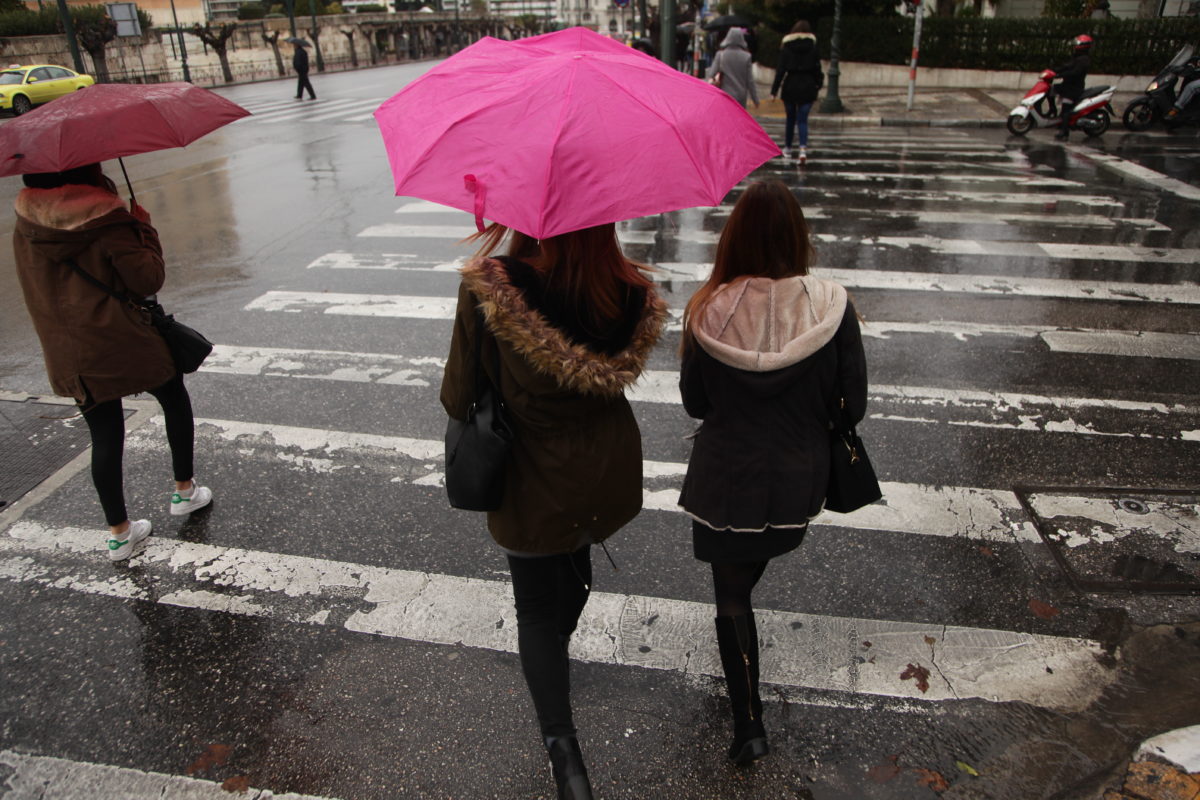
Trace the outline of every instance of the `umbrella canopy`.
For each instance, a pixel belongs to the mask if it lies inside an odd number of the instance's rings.
[[[736,27],[750,28],[754,27],[755,22],[749,18],[734,14],[735,15],[722,15],[705,22],[702,26],[704,30],[716,30],[725,28]]]
[[[303,47],[312,47],[311,43],[304,39],[296,37],[289,37],[283,40],[283,41],[287,43],[291,43]]]
[[[732,97],[714,86],[676,71],[649,56],[580,27],[512,42],[485,38],[456,54],[383,103],[376,113],[399,195],[417,197],[474,213],[479,226],[484,217],[540,239],[605,223],[695,206],[719,204],[730,189],[755,168],[780,152],[772,140]]]
[[[84,165],[141,153],[184,146],[217,128],[251,113],[246,109],[210,91],[183,82],[152,85],[126,84],[98,84],[59,98],[0,127],[0,175],[61,171]]]

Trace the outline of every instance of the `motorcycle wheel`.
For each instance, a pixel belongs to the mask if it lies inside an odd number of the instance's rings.
[[[1107,111],[1100,109],[1090,114],[1080,121],[1080,126],[1088,137],[1096,137],[1101,135],[1107,131],[1111,123],[1111,118]]]
[[[1124,126],[1129,130],[1135,132],[1145,131],[1152,126],[1156,118],[1155,107],[1147,100],[1136,100],[1129,105],[1124,112],[1122,119]]]
[[[1007,129],[1014,135],[1019,136],[1023,136],[1034,127],[1033,119],[1028,116],[1010,115],[1007,120]]]

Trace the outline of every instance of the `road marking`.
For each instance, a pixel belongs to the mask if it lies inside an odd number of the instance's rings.
[[[965,239],[948,239],[924,235],[918,236],[892,236],[862,237],[831,234],[819,234],[815,237],[818,241],[865,246],[875,246],[905,249],[916,247],[947,255],[959,255],[1052,258],[1074,260],[1122,261],[1136,263],[1175,263],[1192,265],[1200,263],[1200,249],[1188,248],[1158,248],[1128,245],[1099,245],[1038,242],[969,240]]]
[[[1200,408],[1130,400],[1054,396],[931,387],[873,385],[868,392],[872,418],[940,425],[979,427],[1012,430],[1146,438],[1184,439],[1184,433],[1200,423]],[[226,374],[421,387],[439,386],[445,361],[440,357],[410,357],[388,354],[258,347],[240,347],[218,344],[201,369],[207,374]],[[658,404],[681,405],[677,371],[647,370],[627,394],[630,401]],[[1127,415],[1139,415],[1136,425]]]
[[[1125,207],[1125,203],[1111,196],[1061,193],[1016,193],[982,192],[959,190],[928,190],[887,188],[875,189],[862,188],[853,191],[821,190],[821,199],[866,199],[873,205],[877,203],[880,196],[904,202],[965,204],[1035,206],[1044,210],[1047,206],[1074,205],[1102,209],[1120,209]]]
[[[1078,145],[1067,145],[1068,149],[1075,155],[1086,161],[1090,161],[1123,175],[1148,184],[1153,188],[1162,190],[1190,200],[1200,200],[1200,188],[1170,177],[1164,174],[1116,156]]]
[[[10,800],[101,800],[105,798],[123,798],[129,800],[156,798],[185,798],[189,800],[229,800],[236,797],[245,800],[332,800],[328,798],[290,793],[276,794],[267,790],[251,789],[236,793],[223,789],[220,783],[192,778],[43,756],[36,756],[5,750],[0,752],[0,764],[5,768],[4,797]]]
[[[438,487],[442,486],[444,441],[371,433],[361,433],[230,420],[196,419],[196,437],[214,449],[230,445],[242,460],[257,459],[281,468],[310,475],[333,474],[343,470],[371,470],[399,485]],[[1013,492],[1000,489],[880,481],[885,500],[848,514],[824,512],[813,521],[818,526],[1010,543],[1038,543],[1041,539]],[[646,510],[683,514],[677,503],[687,463],[645,460],[643,464],[643,505]],[[156,453],[167,451],[160,416],[128,436],[129,448]],[[1146,519],[1130,517],[1140,528]]]
[[[1105,229],[1126,226],[1150,230],[1170,231],[1169,227],[1153,219],[1143,218],[1119,218],[1095,215],[1075,215],[1038,213],[980,212],[945,211],[905,209],[825,208],[810,206],[804,209],[805,219],[844,219],[850,216],[889,219],[912,219],[924,224],[989,225],[1017,225],[1025,228],[1034,226],[1047,227],[1085,227],[1091,229]],[[728,216],[734,206],[722,206],[713,210],[711,217]]]
[[[1004,182],[1032,188],[1069,187],[1080,187],[1085,185],[1078,181],[1031,175],[1018,175],[1006,176],[989,173],[985,174],[973,174],[961,173],[929,175],[901,174],[886,172],[862,172],[838,171],[828,173],[812,172],[806,173],[806,181],[811,183],[816,179],[828,177],[850,182],[897,180],[904,181],[980,183],[985,182]],[[774,167],[769,165],[760,168],[756,173],[791,174],[795,172],[795,167]]]
[[[241,119],[246,121],[264,123],[288,121],[295,119],[310,119],[320,114],[337,109],[336,113],[347,113],[359,105],[361,101],[350,99],[333,100],[316,102],[305,100],[294,100],[282,102],[275,108],[259,111],[250,108],[252,115]]]
[[[134,572],[112,567],[101,554],[102,533],[19,521],[0,539],[0,579],[86,593],[305,624],[339,627],[353,632],[516,653],[516,626],[510,583],[153,538],[129,563]],[[994,702],[1021,702],[1061,710],[1079,710],[1093,703],[1116,673],[1100,665],[1101,645],[1085,639],[925,623],[850,618],[756,609],[762,653],[761,679],[768,684],[935,702],[976,698]],[[571,656],[577,660],[720,677],[722,673],[712,631],[713,609],[708,603],[593,591],[571,643]],[[926,666],[930,674],[927,692],[899,676],[912,664]],[[477,517],[464,517],[464,525],[479,524]]]

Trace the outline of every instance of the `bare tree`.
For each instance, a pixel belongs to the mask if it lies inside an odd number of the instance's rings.
[[[91,57],[93,61],[96,81],[102,83],[110,81],[105,52],[107,43],[116,38],[117,27],[115,22],[106,14],[93,21],[76,21],[75,26],[77,38],[80,44]]]
[[[228,57],[228,42],[238,28],[237,23],[223,23],[216,27],[211,22],[207,22],[202,26],[195,23],[190,32],[215,51],[220,62],[225,82],[230,84],[234,80]]]
[[[275,31],[268,35],[264,30],[261,35],[264,42],[270,45],[272,49],[276,63],[279,76],[284,77],[286,73],[284,64],[279,45],[280,31]]]
[[[342,34],[347,37],[351,61],[352,69],[358,69],[359,63],[354,41],[355,33],[355,29],[344,27],[339,29]]]
[[[317,69],[318,72],[325,72],[325,65],[322,56],[319,40],[320,30],[318,25],[308,29],[309,36],[313,42]]]

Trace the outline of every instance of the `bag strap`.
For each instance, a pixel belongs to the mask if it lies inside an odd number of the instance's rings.
[[[129,302],[129,298],[126,294],[117,292],[83,269],[73,260],[69,259],[63,262],[70,267],[84,279],[89,283],[123,303]]]
[[[474,310],[476,321],[476,334],[474,344],[475,368],[475,385],[474,398],[476,402],[480,396],[484,385],[492,385],[491,381],[484,369],[482,361],[483,340],[489,333],[484,315],[478,298],[475,298]],[[495,360],[496,374],[499,375],[499,354],[497,349]]]

